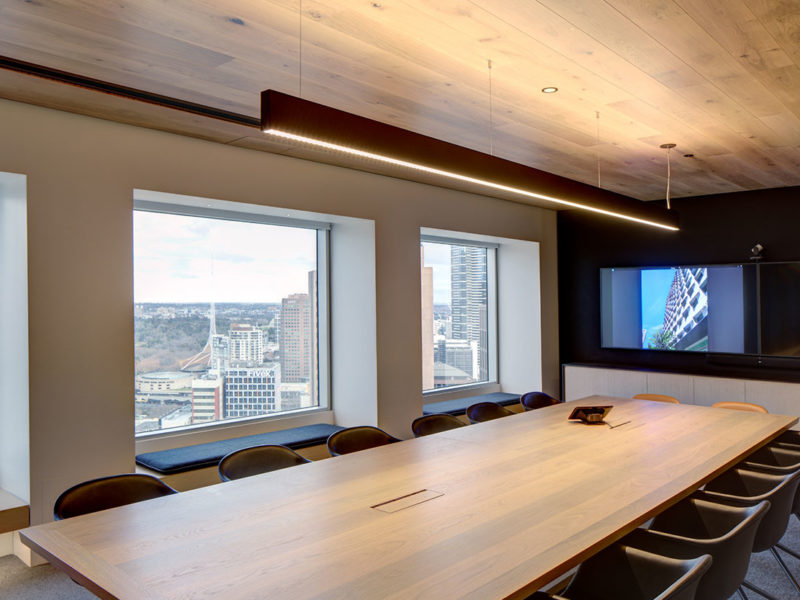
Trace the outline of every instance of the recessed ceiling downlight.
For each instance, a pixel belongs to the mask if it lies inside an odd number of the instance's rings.
[[[549,86],[542,88],[541,92],[548,94],[554,93],[558,91],[558,88],[553,86]]]

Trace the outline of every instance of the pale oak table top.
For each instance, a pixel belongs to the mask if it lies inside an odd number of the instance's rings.
[[[383,447],[27,529],[21,533],[24,542],[104,598],[139,599],[382,599],[386,598],[481,599],[522,598],[666,508],[798,421],[793,417],[597,396]],[[576,404],[614,404],[608,423],[631,422],[615,428],[566,422],[566,417]],[[422,490],[428,491],[387,505],[382,503]]]

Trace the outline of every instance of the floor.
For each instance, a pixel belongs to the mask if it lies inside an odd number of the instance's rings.
[[[0,557],[0,597],[4,600],[84,600],[96,598],[95,596],[75,583],[67,576],[50,565],[28,568],[20,560],[13,556]],[[752,555],[748,579],[760,587],[772,592],[779,600],[800,600],[800,595],[795,592],[769,552]],[[783,542],[788,547],[800,550],[800,522],[793,516]],[[791,557],[786,557],[787,564],[794,575],[800,579],[800,561]],[[762,600],[762,597],[754,592],[747,592],[748,600]],[[732,599],[740,600],[735,594]]]

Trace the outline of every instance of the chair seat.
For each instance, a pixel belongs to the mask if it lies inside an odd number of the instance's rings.
[[[745,579],[758,526],[769,508],[769,502],[763,501],[751,507],[735,507],[690,497],[657,515],[648,529],[637,529],[623,539],[623,543],[649,552],[681,559],[688,559],[703,554],[712,555],[712,565],[701,580],[696,593],[696,600],[716,600],[732,596]]]
[[[706,554],[692,559],[684,560],[667,557],[622,544],[614,544],[595,555],[580,565],[575,575],[561,596],[567,600],[693,600],[701,577],[710,567],[712,560],[710,555]]]
[[[470,423],[477,423],[484,422],[512,415],[515,413],[494,402],[479,402],[468,407],[466,414]]]
[[[59,520],[169,495],[176,494],[175,490],[157,478],[150,475],[133,473],[104,477],[87,481],[76,485],[63,492],[57,499],[54,505],[54,519]]]
[[[218,468],[219,476],[222,481],[228,481],[256,475],[311,462],[291,449],[281,445],[264,445],[238,450],[225,456],[220,462]]]
[[[632,396],[633,399],[637,399],[655,401],[667,403],[680,404],[679,400],[672,396],[663,394],[651,393],[640,393]]]
[[[327,439],[327,446],[331,456],[338,456],[368,449],[401,441],[382,430],[376,427],[370,426],[358,426],[344,429],[334,433]]]
[[[466,426],[466,424],[455,416],[444,413],[442,414],[433,414],[420,416],[412,422],[412,431],[416,437],[419,437]]]

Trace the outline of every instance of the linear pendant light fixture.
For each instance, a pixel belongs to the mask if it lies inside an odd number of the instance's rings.
[[[484,193],[518,201],[528,199],[547,202],[559,207],[577,209],[671,231],[677,231],[677,215],[662,208],[503,159],[272,90],[266,90],[261,95],[261,129],[268,135],[299,144],[300,155],[312,153],[309,158],[319,158],[319,152],[326,153],[327,161],[358,169],[410,179],[409,171],[416,173],[427,183]]]

